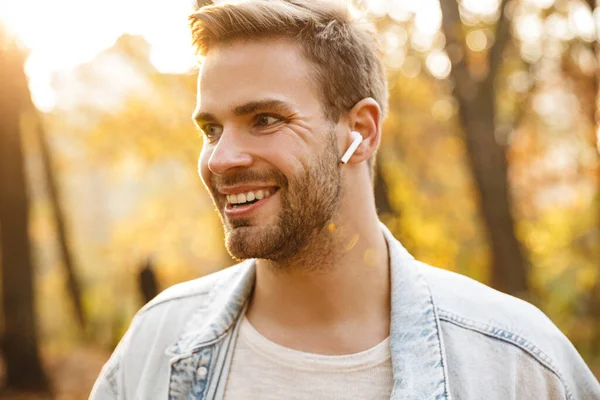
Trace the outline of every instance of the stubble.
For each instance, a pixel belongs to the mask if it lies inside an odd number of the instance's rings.
[[[253,258],[282,262],[296,256],[323,232],[338,210],[343,189],[337,150],[337,140],[334,132],[329,132],[327,145],[321,154],[316,155],[312,165],[288,180],[279,170],[263,171],[241,170],[234,175],[211,178],[212,189],[224,184],[234,185],[253,181],[276,182],[280,189],[281,210],[274,223],[262,226],[260,222],[250,218],[237,218],[229,222],[222,214],[223,205],[215,204],[220,212],[226,235],[226,246],[229,253],[238,260]],[[218,199],[217,193],[213,192],[213,199]]]

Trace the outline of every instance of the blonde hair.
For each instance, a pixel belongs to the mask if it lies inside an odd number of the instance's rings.
[[[379,44],[372,24],[365,21],[352,18],[348,6],[339,2],[319,0],[243,0],[245,1],[227,2],[205,6],[190,16],[190,22],[194,46],[200,55],[206,55],[213,45],[238,39],[285,38],[290,38],[300,45],[304,54],[312,65],[315,78],[319,88],[323,109],[326,117],[333,123],[337,123],[342,115],[364,98],[371,97],[378,103],[382,111],[382,119],[387,111],[388,94],[385,72],[380,54]]]

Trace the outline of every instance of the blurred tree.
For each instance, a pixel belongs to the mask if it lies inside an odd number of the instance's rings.
[[[68,240],[65,218],[65,214],[61,206],[59,190],[54,173],[54,167],[52,157],[41,116],[31,102],[28,107],[33,110],[35,125],[34,130],[37,136],[40,147],[45,175],[45,179],[47,184],[55,222],[58,242],[63,261],[63,265],[67,276],[67,286],[74,309],[77,321],[82,329],[85,329],[86,323],[85,315],[82,304],[80,284],[75,271],[75,267]]]
[[[600,111],[598,107],[600,96],[600,29],[596,20],[594,26],[594,39],[589,42],[590,50],[594,56],[595,66],[593,73],[589,77],[592,94],[592,99],[589,113],[593,126],[590,137],[590,144],[596,150],[594,153],[596,157],[596,179],[597,187],[595,199],[597,223],[595,233],[596,240],[600,242]],[[600,356],[600,245],[596,245],[592,250],[594,259],[598,266],[598,273],[599,277],[591,288],[588,303],[589,312],[595,328],[592,337],[592,351],[596,356]],[[595,15],[598,4],[597,0],[584,0],[588,6],[592,15]]]
[[[452,63],[451,75],[455,83],[453,92],[458,104],[459,119],[463,127],[471,168],[476,185],[480,205],[492,253],[492,285],[500,290],[516,295],[525,296],[529,288],[527,276],[528,267],[522,246],[515,234],[515,220],[512,213],[511,200],[508,181],[508,166],[505,146],[497,140],[495,81],[502,62],[504,49],[510,38],[510,27],[506,12],[507,0],[502,0],[494,37],[495,41],[488,53],[487,70],[485,74],[476,75],[469,68],[458,2],[454,0],[440,0],[443,18],[442,27],[446,40],[446,50]]]
[[[394,214],[394,211],[389,201],[388,188],[383,172],[382,163],[384,162],[381,158],[381,153],[375,164],[374,179],[374,191],[376,206],[379,215]]]
[[[24,59],[15,42],[0,32],[0,214],[2,265],[2,294],[5,330],[2,342],[2,348],[6,362],[7,382],[8,388],[48,391],[48,383],[40,361],[34,304],[35,304],[34,275],[28,231],[29,200],[27,192],[23,153],[21,141],[21,118],[30,98],[27,82],[23,69]]]
[[[142,297],[144,304],[152,300],[159,292],[157,280],[153,268],[152,258],[148,256],[148,258],[140,270],[139,275],[139,286]]]
[[[598,93],[600,86],[600,70],[598,67],[598,54],[599,50],[598,37],[598,28],[597,23],[594,26],[594,40],[589,42],[589,46],[591,50],[596,56],[596,65],[595,72],[591,74],[590,80],[592,84],[592,88],[596,94]],[[596,7],[596,0],[583,0],[588,6],[592,15],[594,14]],[[592,102],[594,111],[591,116],[597,121],[598,120],[597,111],[597,102]]]

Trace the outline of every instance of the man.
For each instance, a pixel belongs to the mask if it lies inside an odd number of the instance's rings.
[[[381,123],[387,109],[387,88],[374,34],[366,22],[352,19],[344,6],[322,1],[294,0],[250,0],[205,7],[191,17],[194,42],[204,59],[199,77],[198,105],[193,118],[205,138],[198,170],[222,218],[228,252],[244,262],[220,272],[168,289],[140,311],[95,384],[92,399],[600,399],[600,386],[572,345],[540,311],[525,302],[497,292],[465,277],[419,263],[412,258],[377,219],[372,188],[372,164],[381,136]]]

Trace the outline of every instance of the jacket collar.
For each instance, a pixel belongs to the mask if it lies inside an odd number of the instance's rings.
[[[218,341],[229,331],[233,328],[236,322],[242,314],[254,286],[256,267],[255,260],[247,260],[218,274],[217,280],[208,293],[205,300],[186,325],[184,332],[177,342],[167,348],[167,355],[179,358],[184,357],[195,351]]]
[[[393,368],[394,386],[391,398],[450,399],[449,394],[446,361],[439,320],[429,287],[420,272],[419,264],[393,236],[384,224],[380,224],[388,246],[391,274],[391,313],[390,346]],[[231,268],[232,272],[221,275],[207,297],[205,305],[199,309],[187,325],[185,332],[176,343],[167,349],[167,353],[178,358],[183,358],[197,350],[217,342],[230,331],[243,313],[248,299],[254,287],[256,268],[256,260],[249,260]]]
[[[391,311],[390,348],[393,368],[394,386],[391,398],[450,399],[445,354],[437,311],[429,287],[420,272],[419,264],[408,252],[383,224],[381,224],[388,246],[391,270]]]

